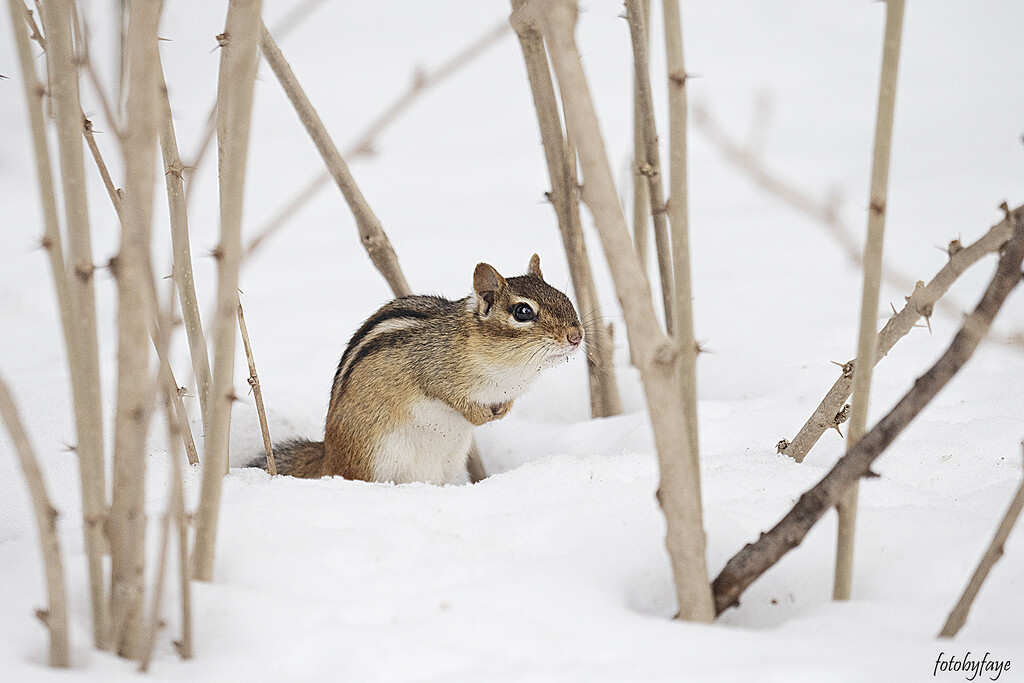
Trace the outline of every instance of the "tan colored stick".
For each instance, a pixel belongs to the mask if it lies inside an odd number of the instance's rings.
[[[179,458],[172,458],[173,475],[172,492],[175,521],[178,533],[180,587],[182,602],[182,639],[174,643],[182,659],[191,659],[193,650],[192,643],[192,620],[190,571],[188,535],[189,525],[189,517],[186,512],[184,504],[184,496],[180,463]]]
[[[674,303],[675,338],[681,350],[683,405],[695,463],[699,460],[696,360],[698,351],[694,328],[693,314],[689,230],[687,165],[687,100],[685,87],[688,76],[684,68],[681,17],[678,0],[663,0],[669,95],[670,161],[669,198],[667,209],[670,221],[674,280]]]
[[[881,273],[888,177],[895,99],[895,91],[902,27],[904,0],[887,0],[887,15],[881,80],[876,125],[867,238],[863,257],[864,271],[857,357],[871,359],[876,358],[877,319]],[[856,481],[836,507],[839,517],[833,600],[848,600],[851,594],[858,485]],[[856,443],[866,431],[873,363],[861,363],[854,367],[852,410],[849,427],[848,448]]]
[[[568,150],[562,132],[562,126],[542,36],[534,25],[516,23],[513,27],[519,39],[536,108],[552,189],[550,196],[557,215],[575,293],[585,329],[592,417],[605,417],[620,414],[622,410],[612,356],[613,346],[608,330],[598,313],[599,308],[596,290],[579,218],[578,193],[574,150]],[[526,0],[513,0],[512,7],[517,10],[526,4]]]
[[[382,111],[374,120],[342,153],[342,158],[350,161],[361,156],[372,154],[374,142],[381,132],[411,106],[415,101],[429,90],[451,76],[494,45],[508,30],[508,22],[502,22],[432,71],[416,73],[408,89]],[[280,209],[260,230],[246,248],[246,256],[250,255],[272,235],[298,213],[299,209],[319,193],[331,180],[331,174],[326,171],[315,178]],[[284,37],[278,28],[272,34]]]
[[[170,217],[172,243],[174,255],[172,272],[177,288],[195,378],[205,434],[209,433],[210,424],[209,405],[209,395],[211,376],[208,353],[195,288],[189,238],[187,212],[182,177],[183,167],[179,155],[170,104],[162,67],[159,71],[159,102],[161,118],[160,137]]]
[[[176,498],[181,488],[180,454],[178,447],[180,435],[178,431],[180,418],[173,411],[173,398],[178,392],[165,383],[162,393],[168,440],[168,455],[171,466],[171,493],[161,523],[160,549],[149,615],[150,620],[145,637],[140,662],[140,670],[144,672],[148,671],[157,635],[162,623],[160,615],[171,530],[171,518],[175,515],[177,503]],[[158,355],[166,356],[169,350],[173,311],[173,291],[175,287],[172,280],[171,288],[165,308],[160,316],[158,329],[154,340]],[[154,287],[154,308],[159,308],[159,304],[156,300]]]
[[[157,130],[156,86],[157,32],[161,5],[144,0],[132,0],[128,30],[129,70],[127,111],[131,113],[126,124],[124,146],[126,181],[122,212],[122,241],[113,270],[118,286],[118,375],[113,467],[113,497],[107,529],[111,543],[112,556],[111,613],[114,644],[119,655],[138,660],[143,656],[143,615],[145,551],[145,505],[146,439],[154,395],[149,368],[150,322],[157,311],[149,293],[153,290],[150,251]]]
[[[581,199],[591,209],[632,339],[643,382],[658,451],[661,476],[659,498],[666,517],[667,529],[666,542],[672,562],[680,619],[709,622],[715,617],[708,580],[699,483],[693,476],[694,467],[681,405],[678,346],[661,331],[652,303],[650,286],[642,271],[618,197],[574,35],[578,7],[573,0],[558,0],[546,3],[534,2],[522,10],[522,21],[535,21],[544,36],[562,97],[568,128],[573,131],[584,181]]]
[[[187,417],[187,411],[185,407],[170,365],[168,355],[160,351],[154,329],[151,333],[154,346],[157,350],[160,366],[160,379],[171,387],[176,412],[184,427],[180,432],[190,464],[194,465],[199,462],[198,455]],[[101,152],[92,133],[91,122],[85,118],[84,134],[89,148],[120,223],[124,226],[123,192],[115,187]],[[150,292],[152,300],[156,300],[155,289]],[[152,278],[147,276],[147,280],[152,284]],[[158,323],[154,322],[155,329],[159,327]]]
[[[36,457],[23,426],[16,406],[4,381],[0,377],[0,416],[5,422],[20,462],[33,503],[43,556],[48,597],[48,609],[39,611],[39,616],[48,629],[50,636],[49,666],[65,668],[70,666],[64,572],[56,524],[58,513],[51,504]],[[20,31],[15,15],[13,15],[15,30]]]
[[[350,208],[356,221],[362,243],[374,265],[386,280],[396,296],[407,296],[411,291],[400,268],[396,254],[379,221],[359,189],[346,164],[315,110],[302,89],[270,33],[263,26],[260,47],[264,57],[271,67],[313,141]]]
[[[191,199],[192,193],[192,178],[205,159],[215,136],[217,116],[216,109],[217,104],[216,98],[210,107],[202,138],[193,155],[190,163],[184,166],[183,173],[186,187],[185,192],[186,205]],[[282,39],[299,25],[318,5],[322,4],[326,0],[306,0],[300,4],[292,7],[274,26],[274,34]]]
[[[773,566],[786,554],[801,543],[808,532],[840,499],[854,482],[871,474],[870,466],[967,362],[989,330],[994,318],[1011,292],[1021,281],[1021,264],[1024,259],[1024,211],[1015,217],[1014,235],[1003,250],[994,276],[974,311],[967,317],[945,352],[928,371],[916,380],[911,388],[886,416],[849,450],[820,482],[803,494],[788,514],[768,532],[761,533],[756,541],[745,546],[728,561],[713,585],[717,614],[737,604],[746,588]]]
[[[991,569],[1004,553],[1004,545],[1024,507],[1024,480],[1022,480],[990,544],[986,550],[962,595],[950,613],[939,635],[940,638],[953,638],[966,622],[971,607]]]
[[[650,210],[649,183],[640,171],[645,159],[644,117],[640,97],[640,86],[634,72],[633,89],[633,110],[634,138],[632,172],[633,198],[633,233],[634,243],[640,262],[645,274],[647,273],[650,224]],[[650,0],[641,0],[646,33],[649,36]]]
[[[92,253],[85,185],[84,163],[81,140],[82,123],[77,70],[72,48],[70,0],[54,0],[43,5],[43,17],[47,32],[47,66],[51,81],[49,89],[55,113],[69,251],[69,297],[73,314],[73,342],[69,348],[69,366],[73,391],[82,491],[84,525],[89,568],[94,642],[101,650],[109,647],[109,621],[102,556],[108,546],[103,531],[106,503],[101,397],[96,324]]]
[[[213,331],[214,362],[210,403],[211,426],[207,441],[192,560],[194,578],[201,581],[212,581],[213,564],[223,477],[228,468],[231,408],[233,401],[234,359],[237,323],[236,318],[239,262],[241,258],[241,228],[246,162],[249,141],[253,88],[258,62],[257,46],[262,25],[260,0],[230,0],[223,43],[218,84],[218,133],[220,150],[221,240],[217,250],[218,272],[217,308]]]
[[[242,305],[239,300],[237,311],[238,322],[247,360],[249,372],[248,383],[252,389],[259,419],[265,450],[268,473],[273,476],[277,474],[276,465],[274,459],[268,424],[260,385],[245,321]]]
[[[626,7],[633,48],[635,76],[644,140],[644,157],[639,172],[648,179],[648,195],[650,200],[659,270],[665,319],[665,327],[669,335],[675,335],[674,306],[674,278],[672,270],[672,255],[667,218],[667,210],[661,178],[662,174],[656,124],[654,114],[649,71],[649,40],[646,29],[647,19],[638,0],[627,0]]]
[[[1008,240],[1012,231],[1012,220],[1008,217],[993,227],[982,237],[971,245],[961,248],[958,240],[951,249],[949,261],[940,269],[926,286],[919,282],[901,310],[890,318],[877,336],[875,364],[889,353],[896,343],[910,332],[921,318],[930,316],[935,306],[953,283],[965,270],[988,254],[998,252]],[[822,434],[838,425],[836,416],[843,410],[843,404],[850,395],[853,383],[852,360],[823,398],[815,410],[791,441],[783,439],[778,445],[779,451],[801,463]],[[1020,212],[1024,206],[1015,211]]]

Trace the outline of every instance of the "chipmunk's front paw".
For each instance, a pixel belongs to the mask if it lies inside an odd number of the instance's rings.
[[[511,400],[503,403],[490,405],[490,409],[492,414],[491,420],[497,420],[502,418],[507,415],[511,408],[513,403]]]

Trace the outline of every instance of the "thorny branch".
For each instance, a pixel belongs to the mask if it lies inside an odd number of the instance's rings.
[[[739,597],[751,584],[791,550],[799,545],[807,533],[857,480],[870,474],[871,465],[965,364],[988,331],[996,314],[1009,294],[1021,281],[1021,263],[1024,258],[1024,217],[1019,212],[1014,215],[1013,236],[1004,248],[994,276],[976,308],[966,319],[944,354],[914,385],[884,418],[849,450],[818,484],[803,494],[788,514],[769,531],[761,534],[758,540],[747,545],[729,560],[712,584],[717,614],[739,603]]]

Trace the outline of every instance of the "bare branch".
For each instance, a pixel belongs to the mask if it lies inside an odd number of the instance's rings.
[[[92,254],[81,139],[83,122],[79,91],[77,67],[72,49],[70,0],[53,0],[42,7],[47,34],[47,63],[50,80],[49,90],[55,114],[69,252],[68,279],[72,317],[73,342],[69,346],[69,364],[73,393],[82,489],[84,525],[89,566],[94,642],[101,650],[109,647],[109,625],[102,558],[107,546],[102,527],[106,506],[106,497],[101,390],[99,370]]]
[[[896,84],[902,29],[904,0],[886,0],[887,14],[881,78],[874,144],[867,237],[864,249],[862,298],[858,339],[858,358],[875,358],[876,331],[882,268],[882,257]],[[851,591],[858,485],[855,481],[838,505],[839,517],[833,600],[849,600]],[[866,430],[873,363],[861,363],[854,367],[852,410],[848,431],[848,449],[858,441]]]
[[[241,256],[241,226],[246,164],[249,141],[253,89],[258,62],[257,46],[261,30],[261,0],[230,0],[222,49],[218,85],[218,133],[220,150],[221,240],[217,249],[218,271],[217,308],[213,333],[214,361],[210,402],[211,427],[207,438],[193,557],[193,578],[202,581],[212,581],[213,563],[223,477],[228,467],[231,408],[234,396],[233,392],[238,273]]]
[[[365,199],[318,115],[302,89],[270,33],[263,26],[260,47],[266,61],[270,65],[307,130],[350,208],[356,221],[362,243],[375,266],[385,279],[396,296],[407,296],[411,291],[402,272],[396,255],[376,216]]]
[[[417,71],[411,80],[409,88],[384,109],[371,123],[342,153],[342,158],[350,161],[356,158],[372,154],[374,142],[381,132],[430,89],[456,73],[460,69],[466,66],[492,46],[508,31],[508,23],[502,22],[432,71]],[[272,235],[297,214],[298,210],[319,193],[331,180],[330,172],[325,171],[312,180],[279,210],[260,230],[246,248],[246,256],[250,255]],[[272,33],[283,38],[280,30],[275,29]]]
[[[172,272],[176,285],[196,382],[205,436],[210,430],[209,397],[211,374],[208,353],[195,288],[189,239],[187,211],[182,178],[183,168],[179,155],[167,88],[161,65],[159,71],[159,104],[161,116],[160,137],[170,217],[172,243],[174,255]]]
[[[552,190],[549,196],[556,212],[579,309],[583,319],[590,391],[592,417],[604,417],[620,414],[622,410],[612,356],[613,346],[609,331],[598,313],[598,299],[579,217],[578,185],[575,162],[575,149],[568,149],[563,132],[543,38],[534,25],[516,23],[514,27],[521,45],[538,119]],[[521,8],[527,0],[512,0],[513,9]]]
[[[545,3],[534,2],[517,11],[523,15],[514,21],[535,22],[544,36],[558,82],[569,130],[573,131],[584,181],[582,198],[592,212],[634,346],[643,382],[658,451],[661,477],[658,497],[666,516],[667,530],[666,544],[672,561],[680,618],[707,622],[713,620],[714,610],[708,583],[700,493],[683,413],[680,406],[679,351],[674,342],[663,334],[655,314],[650,286],[643,273],[618,198],[596,114],[574,36],[578,5],[572,0],[559,0]]]
[[[670,124],[670,169],[668,213],[670,221],[674,284],[674,313],[675,337],[681,352],[683,407],[695,462],[699,460],[699,449],[697,407],[697,380],[696,371],[697,345],[694,329],[688,205],[687,170],[687,111],[686,82],[688,77],[684,68],[681,17],[678,0],[663,0],[668,80]]]
[[[261,429],[266,455],[268,473],[273,476],[277,474],[264,404],[260,385],[244,317],[242,305],[239,300],[237,311],[238,322],[247,360],[249,372],[248,382],[253,392]]]
[[[22,423],[16,406],[4,381],[0,377],[0,416],[5,422],[25,477],[32,500],[39,532],[45,570],[48,598],[45,623],[50,635],[50,666],[65,668],[70,666],[64,571],[56,525],[57,513],[50,501],[38,462]],[[22,31],[15,22],[16,31]],[[20,0],[12,0],[12,4]]]
[[[946,351],[928,371],[916,380],[914,385],[885,417],[847,452],[818,484],[802,495],[790,512],[768,532],[762,533],[757,541],[746,546],[729,560],[713,584],[717,614],[736,604],[745,589],[793,548],[797,547],[816,522],[837,503],[853,483],[869,473],[870,466],[966,363],[988,331],[1003,302],[1021,280],[1021,264],[1024,259],[1024,221],[1019,214],[1015,219],[1013,236],[1004,249],[994,276],[976,308],[966,319]]]
[[[672,270],[672,254],[668,228],[666,203],[661,178],[662,174],[649,71],[649,39],[647,35],[647,21],[639,0],[626,0],[627,19],[629,23],[633,49],[636,89],[643,132],[645,157],[637,172],[647,178],[658,261],[666,329],[671,336],[675,334],[674,307],[674,278]]]
[[[939,635],[940,638],[953,638],[965,623],[974,600],[993,566],[1003,555],[1005,543],[1012,529],[1024,508],[1024,479],[1020,485],[997,529],[996,533],[957,603],[950,613]]]
[[[131,1],[128,33],[129,73],[127,109],[130,113],[125,132],[124,149],[126,181],[125,196],[120,214],[122,221],[122,234],[115,272],[118,290],[118,366],[117,405],[114,441],[112,503],[107,528],[111,543],[111,608],[113,641],[120,656],[138,660],[144,655],[143,628],[145,582],[145,504],[146,440],[154,393],[149,367],[149,325],[156,313],[150,253],[157,130],[156,86],[157,60],[157,34],[161,4],[140,0]]]
[[[995,225],[979,240],[951,255],[948,262],[941,268],[926,286],[919,282],[901,310],[889,319],[877,336],[875,363],[885,357],[899,340],[911,331],[920,318],[930,316],[934,307],[956,279],[969,267],[988,254],[998,252],[1008,240],[1012,232],[1013,221],[1008,218]],[[853,379],[851,360],[849,373],[845,370],[832,386],[813,413],[796,435],[780,452],[801,462],[820,437],[829,429],[834,428],[834,416],[841,410],[852,389]],[[1013,212],[1016,216],[1024,215],[1024,205]]]

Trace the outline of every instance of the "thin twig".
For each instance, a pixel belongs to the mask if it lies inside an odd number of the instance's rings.
[[[897,74],[902,31],[904,0],[886,0],[887,13],[873,156],[867,236],[864,247],[862,292],[857,356],[861,358],[876,358],[877,321],[882,270],[883,237],[884,233]],[[833,600],[849,600],[851,592],[857,506],[858,482],[854,483],[837,505],[838,519],[837,544],[833,596]],[[874,363],[863,363],[854,366],[852,409],[848,430],[847,447],[852,447],[866,432],[870,392]]]
[[[647,273],[649,236],[651,215],[650,210],[649,184],[640,171],[646,157],[644,137],[644,117],[642,108],[639,82],[634,71],[633,88],[633,158],[632,162],[633,210],[633,237],[636,250],[645,274]],[[642,15],[645,19],[645,30],[649,41],[649,24],[651,4],[650,0],[641,0]]]
[[[159,362],[161,366],[160,375],[161,381],[166,383],[173,389],[175,409],[184,427],[180,432],[190,464],[198,464],[198,455],[187,417],[187,411],[181,398],[169,361],[168,354],[160,353],[154,331],[150,331],[155,349],[157,348]],[[100,149],[93,136],[91,121],[84,119],[84,136],[119,221],[123,227],[125,218],[123,211],[124,193],[115,187]],[[151,293],[152,300],[156,300],[155,289]],[[154,329],[159,329],[159,323],[154,320]],[[203,354],[205,359],[205,341],[203,341]],[[197,382],[201,373],[196,372]],[[147,278],[152,284],[152,277]]]
[[[1021,264],[1024,259],[1024,216],[1017,214],[1012,238],[1003,250],[994,276],[974,311],[968,315],[946,351],[934,365],[919,378],[893,409],[847,452],[818,484],[803,494],[788,514],[769,531],[761,534],[758,540],[747,545],[729,560],[713,584],[717,614],[737,604],[740,596],[750,585],[788,552],[799,545],[808,532],[840,499],[854,482],[871,474],[870,466],[966,363],[990,328],[993,320],[1009,294],[1021,281]]]
[[[219,160],[221,237],[216,253],[218,268],[217,306],[213,329],[214,358],[210,399],[211,427],[206,439],[203,474],[192,558],[194,578],[201,581],[212,581],[214,556],[223,476],[228,471],[231,409],[235,397],[233,388],[239,263],[241,259],[241,223],[254,83],[258,64],[258,42],[262,25],[260,0],[230,0],[224,32],[218,81],[218,133],[221,156]]]
[[[248,383],[252,389],[259,419],[265,450],[268,473],[273,476],[277,473],[267,419],[260,385],[241,303],[239,300],[237,310],[237,317],[248,365],[249,372]]]
[[[412,293],[402,272],[395,252],[379,221],[360,190],[317,113],[305,94],[273,38],[264,26],[260,41],[260,48],[267,63],[271,67],[313,141],[350,208],[356,221],[362,243],[374,265],[389,284],[395,296],[405,296]]]
[[[182,617],[182,637],[175,644],[182,659],[191,659],[193,650],[192,641],[192,625],[191,584],[189,576],[191,564],[189,560],[189,529],[190,519],[185,508],[180,459],[172,456],[172,497],[176,527],[178,532],[179,564]]]
[[[970,610],[976,597],[993,566],[1003,556],[1005,543],[1024,507],[1024,480],[1022,480],[1009,506],[1000,523],[994,536],[957,603],[950,613],[939,635],[940,638],[953,638],[966,622]]]
[[[376,138],[418,99],[428,91],[466,66],[492,46],[509,31],[507,22],[501,22],[432,71],[417,71],[408,88],[383,110],[341,153],[342,158],[349,161],[373,154]],[[326,170],[313,179],[278,211],[259,231],[246,248],[246,256],[250,256],[254,251],[298,213],[299,209],[314,197],[330,183],[331,175]],[[273,34],[281,36],[276,29]]]
[[[995,225],[982,237],[969,246],[950,252],[949,260],[936,274],[926,286],[919,282],[901,310],[889,319],[877,336],[875,364],[885,357],[899,340],[909,333],[921,318],[930,316],[936,304],[960,275],[968,268],[988,254],[998,252],[1011,236],[1013,227],[1011,215],[1022,215],[1024,209],[1023,205]],[[784,440],[779,443],[779,451],[801,463],[822,434],[836,426],[836,417],[840,412],[852,389],[852,364],[856,363],[852,360],[848,370],[844,364],[844,371],[825,395],[815,410],[791,441]]]
[[[211,381],[209,358],[196,294],[189,239],[187,209],[184,193],[182,176],[183,168],[179,155],[167,88],[161,64],[159,64],[159,101],[161,116],[160,137],[170,218],[173,258],[172,274],[177,288],[196,384],[203,424],[203,434],[208,433],[210,420],[209,409],[209,393]]]
[[[25,477],[34,508],[44,563],[49,607],[39,613],[50,634],[49,666],[65,668],[70,666],[64,571],[56,525],[58,513],[52,505],[33,449],[25,431],[16,406],[4,381],[0,377],[0,416],[5,422]]]
[[[670,336],[675,335],[674,306],[674,278],[672,270],[672,255],[663,185],[661,179],[662,172],[658,147],[658,137],[654,113],[649,70],[649,40],[646,29],[647,21],[639,0],[627,0],[626,9],[633,49],[635,77],[643,131],[645,158],[639,169],[640,174],[647,177],[658,261],[666,330]]]
[[[165,383],[162,393],[168,440],[168,456],[170,461],[171,493],[161,523],[160,549],[149,614],[150,620],[143,645],[140,667],[141,672],[148,671],[158,633],[163,623],[160,615],[170,538],[171,517],[175,514],[177,492],[180,491],[179,438],[180,415],[174,413],[173,402],[178,393]],[[159,355],[167,355],[169,349],[173,315],[173,301],[175,284],[172,282],[166,305],[159,316],[159,327],[155,335],[155,345]],[[155,299],[154,287],[154,308],[161,310]]]

